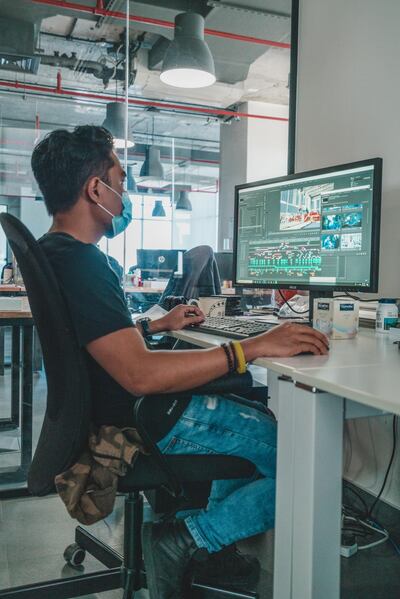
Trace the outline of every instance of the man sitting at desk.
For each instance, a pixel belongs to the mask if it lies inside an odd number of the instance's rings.
[[[285,324],[259,336],[241,341],[239,347],[228,346],[204,350],[180,351],[148,351],[142,335],[181,328],[203,320],[203,314],[195,306],[177,306],[161,319],[134,327],[118,280],[105,256],[96,246],[102,236],[113,237],[123,232],[132,219],[132,206],[124,187],[125,174],[113,149],[113,137],[102,127],[82,126],[71,132],[64,130],[53,131],[35,147],[32,157],[32,168],[53,223],[48,233],[40,239],[40,245],[49,258],[67,305],[78,341],[86,353],[93,400],[93,418],[96,425],[134,426],[133,407],[136,396],[179,392],[199,386],[219,377],[261,356],[292,356],[301,352],[310,352],[317,355],[328,353],[325,335],[306,327],[294,324]],[[162,452],[170,454],[198,454],[219,453],[240,456],[254,463],[258,471],[257,479],[214,482],[207,509],[186,517],[165,523],[149,523],[144,526],[144,555],[151,599],[181,597],[184,574],[189,562],[205,552],[213,554],[241,539],[266,531],[274,525],[276,438],[276,423],[270,416],[250,405],[244,405],[216,396],[193,396],[185,402],[161,396],[154,403],[153,434]]]

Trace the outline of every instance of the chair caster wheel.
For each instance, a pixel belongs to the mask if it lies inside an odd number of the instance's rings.
[[[80,547],[77,543],[73,543],[66,548],[63,555],[67,563],[72,567],[78,567],[82,564],[84,560],[86,555],[86,551]]]

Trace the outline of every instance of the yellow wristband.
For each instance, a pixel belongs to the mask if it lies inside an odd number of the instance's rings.
[[[243,349],[239,341],[232,341],[231,343],[236,356],[237,364],[237,368],[236,370],[238,374],[243,374],[247,371],[247,366],[245,357]]]

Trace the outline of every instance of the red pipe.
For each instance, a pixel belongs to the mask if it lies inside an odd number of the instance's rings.
[[[35,3],[53,6],[60,8],[73,10],[97,16],[110,17],[126,20],[126,14],[119,11],[111,11],[104,9],[103,2],[97,0],[96,7],[92,7],[62,0],[31,0]],[[256,38],[255,37],[220,31],[206,28],[204,31],[206,35],[230,39],[238,41],[288,49],[290,49],[290,44],[281,42]],[[130,15],[129,20],[135,22],[152,25],[156,25],[162,27],[170,29],[174,28],[174,23],[168,21],[134,15]]]
[[[57,79],[56,92],[58,93],[62,93],[62,78],[61,71],[58,71],[57,74]]]
[[[185,111],[216,116],[224,116],[248,118],[255,118],[265,120],[269,120],[287,122],[289,118],[263,115],[233,111],[224,109],[216,109],[205,107],[190,106],[157,101],[142,100],[131,97],[128,101],[130,105],[149,106],[156,107],[162,109],[182,110]],[[117,99],[111,95],[97,94],[84,91],[67,90],[60,87],[52,88],[38,85],[0,80],[0,86],[23,91],[30,91],[69,97],[76,97],[84,99],[93,99],[107,102],[124,101]]]

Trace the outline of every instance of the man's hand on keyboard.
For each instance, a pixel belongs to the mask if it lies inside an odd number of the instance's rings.
[[[156,321],[163,331],[176,330],[180,330],[189,325],[198,324],[203,322],[205,317],[203,312],[197,306],[191,305],[177,305],[164,316]]]
[[[290,357],[302,353],[310,353],[316,355],[326,355],[329,350],[329,340],[324,334],[307,326],[291,323],[285,323],[259,335],[241,341],[247,361],[251,361],[259,357]]]

